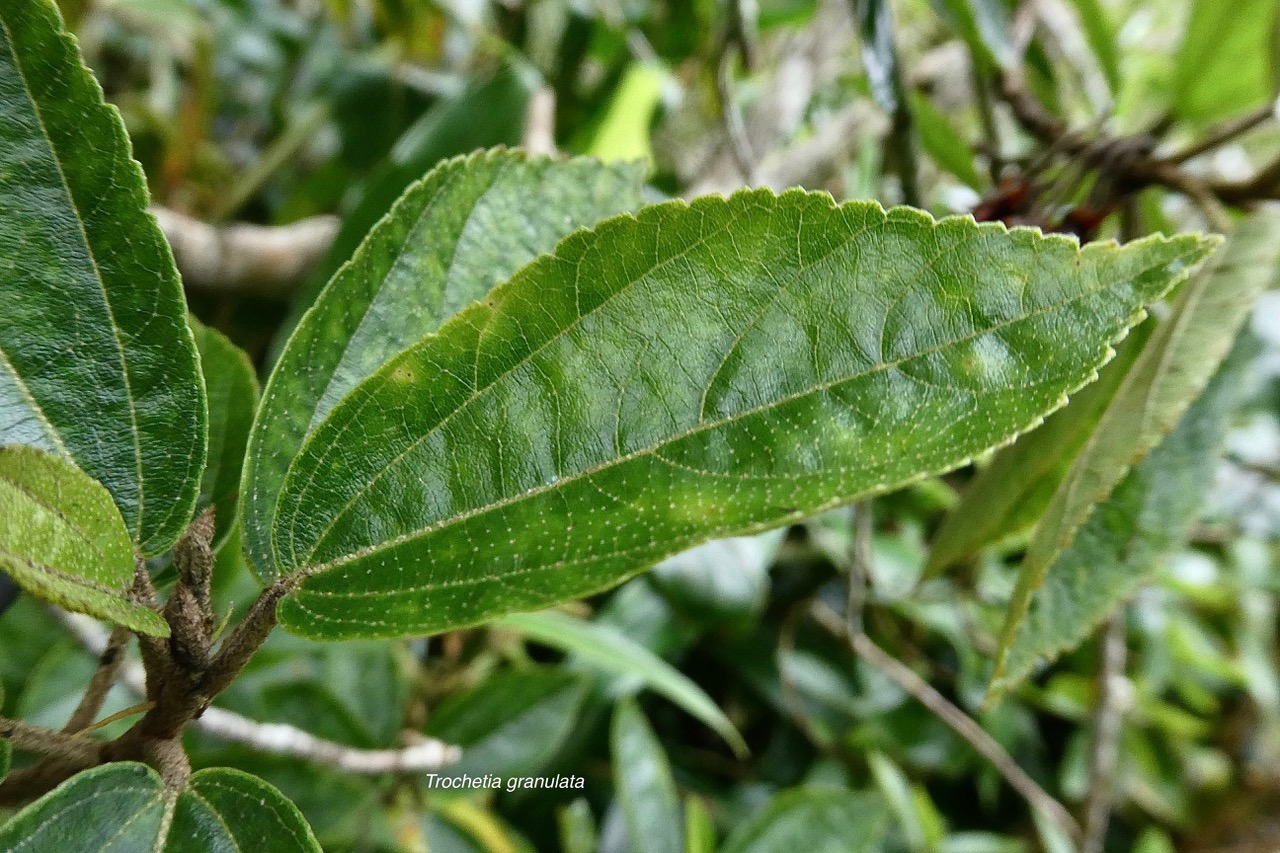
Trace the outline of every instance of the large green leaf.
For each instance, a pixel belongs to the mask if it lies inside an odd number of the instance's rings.
[[[79,59],[73,38],[63,30],[55,7],[47,0],[22,0],[0,4],[0,305],[0,444],[27,444],[67,456],[111,493],[136,544],[145,555],[158,554],[174,542],[192,516],[205,454],[205,402],[195,347],[186,323],[184,300],[168,246],[147,208],[147,190],[116,110],[104,104],[100,88]]]
[[[883,849],[889,814],[878,796],[843,789],[813,787],[792,789],[781,793],[735,828],[723,846],[722,853],[774,853],[778,851],[803,851],[807,853],[868,853]]]
[[[1092,433],[1151,333],[1156,321],[1149,320],[1136,327],[1117,349],[1117,355],[1100,373],[1099,380],[1081,390],[1066,407],[1052,414],[1041,426],[996,453],[990,463],[967,485],[961,501],[951,510],[933,538],[926,573],[936,573],[988,545],[1031,528],[1046,509],[1075,458]]]
[[[572,236],[373,374],[330,411],[291,463],[270,522],[275,562],[261,567],[267,577],[291,577],[294,586],[278,608],[283,625],[314,638],[411,635],[471,624],[501,613],[534,608],[600,590],[702,540],[759,531],[953,467],[1029,428],[1095,375],[1117,339],[1213,245],[1196,235],[1080,247],[1068,238],[955,218],[937,222],[917,211],[856,201],[837,207],[826,194],[762,190],[652,206]]]
[[[200,356],[208,403],[208,454],[197,504],[197,511],[213,505],[216,517],[216,543],[221,544],[227,537],[235,521],[240,479],[246,447],[259,395],[259,387],[255,371],[246,353],[217,331],[191,319],[191,325]]]
[[[169,632],[167,623],[155,612],[132,603],[124,597],[134,578],[134,551],[120,513],[105,488],[64,459],[30,446],[0,447],[0,568],[30,594],[65,608],[107,619],[145,633],[164,636]]]
[[[1280,254],[1280,211],[1263,211],[1242,222],[1223,251],[1179,292],[1171,314],[1153,333],[1055,493],[1038,526],[1024,560],[1003,631],[993,682],[1002,678],[1005,656],[1027,611],[1032,593],[1042,585],[1054,559],[1069,543],[1094,506],[1106,498],[1130,469],[1178,424],[1191,402],[1199,395],[1226,354],[1260,291],[1274,278]]]
[[[374,229],[349,264],[343,267],[296,329],[271,376],[253,432],[245,474],[247,489],[244,507],[246,549],[258,568],[269,573],[277,563],[271,536],[284,476],[301,446],[349,392],[390,359],[439,328],[443,322],[574,229],[640,205],[641,173],[636,165],[608,167],[584,158],[561,162],[548,158],[529,158],[518,152],[498,151],[447,161],[410,189]]]
[[[680,801],[669,762],[660,742],[634,700],[627,699],[617,705],[611,727],[611,753],[616,796],[623,812],[630,850],[634,853],[682,853],[684,847]]]
[[[1133,594],[1159,566],[1159,561],[1180,544],[1213,482],[1219,452],[1238,399],[1242,376],[1257,348],[1245,337],[1176,427],[1142,462],[1133,468],[1106,501],[1098,505],[1071,544],[1054,562],[1042,587],[1035,592],[1027,615],[1008,651],[1003,678],[993,686],[1000,693],[1025,677],[1040,660],[1052,659],[1083,641],[1118,603]]]
[[[240,771],[222,768],[196,772],[184,789],[172,790],[147,766],[135,763],[112,763],[78,774],[0,826],[0,849],[36,853],[77,850],[124,853],[146,850],[162,853],[221,853],[240,850],[269,850],[273,853],[319,853],[320,847],[298,810],[267,782]]]
[[[613,627],[597,622],[587,622],[562,613],[549,611],[541,613],[513,614],[495,620],[494,625],[515,629],[536,642],[571,653],[582,662],[631,679],[661,695],[715,731],[741,756],[748,750],[742,737],[725,714],[699,686],[678,669]]]
[[[1280,11],[1280,0],[1194,0],[1184,39],[1176,59],[1171,103],[1174,111],[1181,117],[1200,121],[1217,119],[1260,104],[1275,95],[1277,69],[1277,16]]]

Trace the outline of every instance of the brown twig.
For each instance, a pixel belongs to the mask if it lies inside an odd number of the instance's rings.
[[[1276,114],[1273,105],[1269,103],[1254,111],[1231,119],[1207,131],[1203,137],[1180,150],[1164,158],[1165,162],[1173,164],[1180,164],[1216,149],[1260,126]]]
[[[1118,744],[1123,716],[1121,693],[1117,688],[1124,672],[1127,655],[1124,609],[1109,618],[1103,631],[1098,680],[1098,694],[1094,710],[1089,765],[1089,794],[1085,809],[1084,835],[1080,853],[1102,853],[1110,817],[1113,783],[1118,756]]]
[[[882,649],[863,633],[849,634],[846,621],[826,604],[816,601],[810,612],[817,622],[833,634],[847,637],[857,656],[878,670],[918,701],[967,742],[996,769],[1009,785],[1035,809],[1051,821],[1070,837],[1079,840],[1082,834],[1080,827],[1068,810],[1022,770],[1004,748],[975,721],[962,710],[953,704],[912,670]]]
[[[107,695],[115,681],[125,657],[125,651],[131,634],[126,628],[116,627],[111,633],[105,646],[99,655],[98,665],[84,694],[63,730],[66,733],[79,733],[91,725],[101,710]]]
[[[97,757],[101,744],[78,735],[33,725],[17,720],[0,717],[0,738],[10,741],[14,748],[72,762],[93,762]]]

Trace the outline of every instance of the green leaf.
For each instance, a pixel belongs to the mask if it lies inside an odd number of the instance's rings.
[[[1257,296],[1275,276],[1280,254],[1280,212],[1263,210],[1241,223],[1223,251],[1179,291],[1170,317],[1155,330],[1051,500],[1025,556],[1000,643],[993,684],[1003,678],[1005,658],[1029,606],[1032,593],[1042,585],[1053,561],[1072,539],[1095,505],[1106,498],[1126,473],[1177,425],[1190,403],[1201,393],[1229,348]]]
[[[444,321],[574,229],[640,205],[641,175],[637,165],[606,167],[585,158],[562,162],[547,158],[529,158],[518,152],[497,151],[446,161],[410,188],[366,239],[350,263],[341,269],[296,329],[269,379],[251,438],[245,470],[244,533],[246,548],[257,569],[270,575],[278,563],[272,538],[272,520],[280,511],[281,487],[291,462],[340,401],[383,364],[439,328]]]
[[[63,458],[26,446],[0,447],[0,568],[29,594],[64,608],[106,619],[144,633],[167,637],[169,627],[158,613],[125,600],[134,578],[134,551],[120,512],[105,489]]]
[[[685,853],[716,853],[716,830],[712,819],[701,799],[693,794],[686,797],[685,822]]]
[[[953,128],[948,118],[935,108],[930,99],[914,91],[911,95],[912,108],[922,147],[940,168],[954,176],[973,189],[982,191],[988,184],[979,173],[975,164],[973,150],[960,134]]]
[[[651,576],[655,586],[668,601],[684,615],[703,624],[745,628],[760,614],[767,602],[769,581],[768,572],[775,553],[786,534],[786,530],[775,530],[753,536],[714,540],[667,558],[655,566]]]
[[[802,851],[806,853],[870,853],[884,848],[888,814],[881,799],[873,795],[835,788],[804,787],[784,791],[733,830],[720,853],[775,853],[779,851]]]
[[[548,667],[505,672],[488,678],[472,691],[450,698],[433,713],[426,729],[426,733],[462,748],[462,759],[441,772],[455,776],[469,775],[526,776],[540,772],[549,764],[575,727],[586,696],[586,681],[578,674]]]
[[[0,305],[0,444],[26,444],[66,456],[111,492],[134,542],[145,556],[162,552],[176,540],[192,515],[205,453],[205,403],[195,347],[186,324],[184,299],[169,249],[147,207],[147,191],[116,109],[103,103],[101,90],[79,58],[73,38],[63,30],[55,7],[47,0],[27,0],[0,6]]]
[[[235,521],[240,479],[246,447],[259,395],[257,377],[247,354],[219,332],[190,318],[190,323],[199,353],[208,403],[208,454],[196,508],[198,512],[209,506],[215,507],[216,525],[215,545],[224,542]]]
[[[601,624],[586,622],[558,612],[549,611],[540,613],[513,614],[494,620],[494,625],[516,630],[537,642],[575,654],[582,660],[612,672],[637,677],[641,682],[717,732],[741,756],[748,750],[741,736],[719,707],[698,685],[669,663],[619,632]]]
[[[1180,117],[1198,121],[1212,121],[1258,105],[1275,95],[1277,16],[1280,11],[1280,0],[1236,0],[1232,2],[1217,0],[1194,0],[1183,42],[1177,54],[1173,85],[1172,108]]]
[[[683,853],[682,818],[679,798],[667,756],[645,717],[633,700],[628,699],[619,703],[614,714],[611,729],[611,753],[615,790],[624,818],[630,850],[634,853]]]
[[[89,850],[119,853],[147,850],[177,853],[211,853],[229,850],[269,850],[276,853],[295,851],[319,853],[320,847],[297,809],[267,782],[240,771],[223,768],[195,772],[186,787],[177,791],[167,788],[157,773],[145,765],[125,762],[108,764],[80,773],[20,812],[0,828],[0,848],[39,851]]]
[[[1079,16],[1084,36],[1100,67],[1112,93],[1117,93],[1120,88],[1120,57],[1115,24],[1102,0],[1070,0]]]
[[[312,638],[391,637],[443,630],[600,591],[700,541],[760,531],[951,468],[1031,427],[1094,376],[1116,340],[1213,245],[1201,237],[1149,238],[1123,248],[1100,243],[1081,249],[1069,238],[955,218],[937,222],[916,210],[856,201],[838,207],[823,193],[755,191],[652,206],[572,236],[373,374],[330,411],[289,466],[273,516],[250,516],[271,527],[276,561],[266,576],[298,576],[278,611],[285,628]]]
[[[1002,692],[1023,679],[1043,659],[1051,660],[1085,640],[1118,603],[1134,594],[1184,538],[1214,480],[1218,456],[1238,399],[1242,376],[1252,362],[1255,348],[1251,339],[1244,336],[1202,394],[1186,412],[1175,430],[1121,481],[1108,500],[1098,505],[1068,548],[1059,555],[1048,572],[1045,584],[1035,592],[1027,615],[1007,653],[1004,676],[994,689]]]
[[[949,513],[935,535],[925,572],[933,574],[954,564],[986,546],[1031,528],[1044,512],[1084,444],[1088,440],[1156,324],[1152,319],[1137,326],[1117,348],[1117,356],[1102,369],[1098,380],[1075,395],[1070,404],[1047,418],[1043,425],[996,452],[990,463],[967,484],[960,503]]]

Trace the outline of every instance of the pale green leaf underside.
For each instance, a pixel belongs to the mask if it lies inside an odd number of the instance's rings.
[[[1166,555],[1180,544],[1212,484],[1219,452],[1238,398],[1241,377],[1257,348],[1241,341],[1199,398],[1188,409],[1176,428],[1139,464],[1132,469],[1107,500],[1096,506],[1069,546],[1055,560],[1042,587],[1035,591],[1027,616],[1008,651],[1003,679],[994,686],[996,694],[1021,681],[1040,660],[1051,660],[1085,640],[1114,607],[1139,589]]]
[[[102,94],[48,0],[0,3],[0,306],[0,444],[25,444],[65,455],[110,491],[136,544],[145,555],[157,554],[173,543],[187,523],[195,501],[205,452],[205,404],[195,348],[186,323],[182,292],[168,246],[147,209],[147,190],[116,110],[102,102]]]
[[[619,631],[609,626],[581,620],[564,613],[547,611],[538,613],[509,614],[494,621],[495,626],[516,630],[532,641],[567,652],[583,662],[620,676],[637,679],[644,686],[661,695],[716,732],[738,755],[746,755],[748,751],[745,741],[726,715],[706,692],[677,668]]]
[[[246,466],[245,541],[252,563],[269,574],[275,563],[270,538],[281,485],[295,454],[338,402],[387,361],[435,330],[458,310],[483,296],[496,284],[574,230],[641,205],[642,170],[636,165],[608,166],[583,158],[564,161],[499,150],[447,160],[410,188],[366,238],[351,261],[341,268],[293,333],[269,381],[253,433]]]
[[[0,848],[13,853],[61,853],[73,850],[92,850],[98,853],[236,853],[261,850],[276,853],[318,853],[321,849],[297,808],[265,781],[240,771],[224,768],[201,770],[192,776],[186,788],[175,795],[152,769],[137,763],[110,763],[79,774],[20,812],[0,828]]]
[[[1072,240],[954,218],[938,223],[918,211],[859,202],[836,206],[826,194],[756,192],[655,205],[572,236],[371,376],[332,410],[291,463],[272,522],[277,574],[299,576],[279,610],[283,625],[316,638],[411,635],[448,629],[598,591],[700,540],[759,530],[950,468],[1038,423],[1111,357],[1110,345],[1212,245],[1195,235],[1079,248]]]
[[[86,613],[150,634],[167,636],[169,628],[159,614],[125,600],[124,595],[131,586],[134,574],[133,546],[120,514],[107,490],[61,457],[30,447],[0,447],[0,568],[28,593],[69,610]]]
[[[1225,356],[1260,291],[1274,278],[1280,255],[1280,212],[1262,211],[1243,221],[1222,251],[1179,292],[1170,317],[1154,331],[1048,505],[1025,556],[1002,635],[993,682],[1003,677],[1004,659],[1028,607],[1033,592],[1042,585],[1053,561],[1072,539],[1095,505],[1106,499],[1128,471],[1177,425],[1190,404],[1201,392]]]

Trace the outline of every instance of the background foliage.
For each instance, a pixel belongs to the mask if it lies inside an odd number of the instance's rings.
[[[1275,850],[1280,840],[1280,691],[1275,554],[1280,525],[1280,300],[1263,293],[1242,336],[1232,333],[1274,274],[1278,227],[1264,211],[1239,228],[1260,247],[1247,297],[1204,308],[1188,283],[1170,309],[1197,317],[1190,339],[1139,326],[1098,383],[1026,440],[962,470],[759,536],[710,543],[561,613],[515,617],[426,639],[315,644],[277,631],[218,705],[358,748],[399,747],[415,732],[463,747],[462,761],[441,773],[584,776],[584,791],[455,792],[430,787],[423,774],[358,775],[193,732],[187,738],[196,767],[236,767],[267,779],[295,802],[327,851],[675,851],[887,850],[964,852],[1074,849],[1072,841],[986,758],[870,657],[850,651],[842,613],[851,574],[863,574],[865,635],[973,718],[1032,779],[1089,827],[1099,788],[1107,790],[1105,833],[1089,841],[1111,850]],[[1105,237],[1232,227],[1246,204],[1275,196],[1280,133],[1270,110],[1278,77],[1276,0],[1044,0],[763,1],[755,4],[668,0],[456,0],[64,0],[59,5],[111,103],[118,105],[156,204],[206,223],[295,224],[334,214],[313,268],[281,290],[248,276],[235,287],[186,285],[218,436],[198,501],[219,504],[216,612],[242,611],[258,591],[225,507],[247,442],[248,420],[225,400],[246,402],[325,282],[408,185],[445,157],[521,142],[648,167],[647,201],[758,184],[828,189],[837,199],[873,199]],[[58,728],[68,720],[96,662],[42,605],[24,596],[0,617],[3,715]],[[1028,675],[999,702],[983,704],[1007,609],[1028,547],[1059,572],[1036,600],[1008,658],[1010,671]],[[1081,530],[1068,550],[1033,529],[1063,479],[1087,477],[1089,461],[1116,481],[1108,501],[1062,524]],[[1189,410],[1160,402],[1160,355],[1206,366],[1231,349],[1224,366]],[[1126,436],[1110,455],[1086,441],[1100,422],[1137,427],[1151,411],[1168,418],[1171,435]],[[1152,151],[1179,156],[1189,181],[1137,180]],[[581,202],[632,209],[639,200],[606,188]],[[104,770],[128,775],[146,803],[149,771],[131,766]],[[1114,460],[1143,442],[1156,448],[1135,468]],[[136,700],[117,685],[102,713],[124,710]]]

